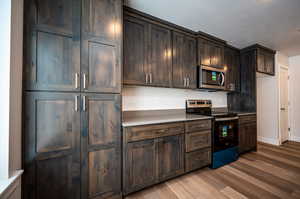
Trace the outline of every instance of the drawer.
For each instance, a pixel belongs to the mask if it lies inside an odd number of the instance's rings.
[[[185,135],[186,141],[186,152],[189,152],[204,148],[212,146],[211,145],[211,132],[209,129],[208,131],[204,131],[200,132],[189,133]]]
[[[242,124],[248,123],[252,123],[256,122],[257,118],[256,115],[249,115],[245,116],[240,116],[239,119],[239,123]]]
[[[212,125],[211,122],[211,120],[197,120],[199,121],[194,121],[186,122],[185,125],[185,129],[187,133],[192,132],[197,132],[205,130],[210,130]]]
[[[201,167],[207,166],[211,164],[211,148],[207,148],[203,149],[188,153],[186,153],[185,160],[186,168],[186,172],[192,171],[196,169],[203,168]]]
[[[150,125],[133,127],[125,128],[126,140],[128,142],[150,139],[168,136],[176,135],[184,133],[184,123],[170,123],[170,124]]]

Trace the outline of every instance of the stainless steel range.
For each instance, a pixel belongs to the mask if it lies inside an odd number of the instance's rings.
[[[212,163],[211,167],[216,168],[220,167],[234,161],[238,159],[238,143],[239,139],[238,130],[238,117],[236,113],[213,111],[212,104],[211,100],[186,100],[186,114],[193,114],[211,116],[214,118],[213,121],[212,144]]]

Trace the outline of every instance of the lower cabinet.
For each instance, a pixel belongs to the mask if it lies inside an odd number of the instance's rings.
[[[240,153],[244,153],[252,150],[256,150],[257,148],[257,130],[256,115],[251,115],[253,116],[240,116],[239,123],[239,151]]]
[[[206,148],[199,150],[188,153],[186,153],[185,162],[185,168],[186,172],[189,172],[211,164],[211,148]]]
[[[165,125],[153,125],[152,138],[147,139],[143,136],[139,137],[143,140],[128,142],[124,141],[123,150],[124,159],[123,170],[123,193],[126,195],[146,187],[168,179],[184,173],[184,129],[180,132],[174,130],[174,126],[178,126],[178,124],[167,124]],[[141,127],[125,129],[125,137],[131,140],[131,134],[135,134],[135,130],[141,132],[143,128],[147,131],[152,126],[150,125]],[[176,135],[167,136],[164,136],[164,132],[167,135],[171,132]],[[179,123],[179,126],[183,127],[183,124]]]
[[[123,187],[123,192],[126,194],[136,191],[150,185],[155,184],[158,180],[158,165],[157,140],[151,139],[153,140],[145,140],[126,144],[125,149],[124,163],[123,178],[124,182]]]
[[[181,174],[184,172],[184,135],[179,135],[175,136],[165,137],[159,139],[158,142],[158,151],[159,171],[159,179],[160,181],[168,179]]]
[[[165,124],[150,125],[131,127],[125,127],[123,131],[123,194],[127,195],[133,192],[140,190],[149,186],[166,180],[196,169],[209,165],[211,162],[211,120],[200,120],[198,121],[173,123]]]
[[[88,199],[121,198],[121,134],[120,130],[121,121],[120,104],[121,100],[120,95],[108,94],[91,94],[69,93],[39,92],[25,92],[24,137],[24,161],[23,192],[23,199]]]

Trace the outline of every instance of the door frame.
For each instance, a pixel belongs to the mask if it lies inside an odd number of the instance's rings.
[[[285,65],[280,64],[279,66],[278,77],[278,134],[279,144],[281,145],[283,143],[282,140],[281,123],[281,98],[280,94],[281,85],[280,81],[281,75],[281,70],[287,70],[288,74],[288,76],[290,76],[289,71],[289,67]],[[290,107],[290,95],[289,82],[289,78],[288,81],[287,85],[288,89],[288,125],[289,129],[291,125],[290,122],[290,112],[291,114]],[[291,140],[292,134],[292,133],[290,130],[288,133],[288,140]]]

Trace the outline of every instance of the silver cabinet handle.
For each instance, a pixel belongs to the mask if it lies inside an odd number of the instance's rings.
[[[148,84],[148,73],[145,74],[146,80],[146,84]]]
[[[76,94],[75,99],[75,112],[78,112],[78,96]]]
[[[83,89],[86,89],[86,82],[87,78],[85,73],[83,73]]]
[[[184,79],[184,86],[185,88],[187,84],[185,83],[187,82],[185,77]]]
[[[190,85],[190,80],[191,79],[187,78],[187,87],[191,86]]]
[[[150,75],[150,84],[152,84],[152,73],[148,74]]]
[[[83,100],[82,98],[83,102],[83,110],[85,113],[86,109],[86,96],[83,96]]]
[[[79,75],[78,73],[75,73],[75,89],[78,89],[79,85],[78,83]]]

